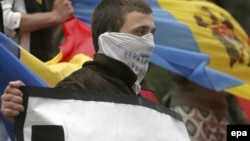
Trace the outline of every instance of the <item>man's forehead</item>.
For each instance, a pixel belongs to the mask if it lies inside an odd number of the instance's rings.
[[[154,22],[152,14],[147,14],[135,11],[131,11],[133,12],[130,12],[126,15],[124,20],[124,24],[129,23],[135,23],[135,22],[137,23],[144,24],[146,25],[150,23],[153,24]]]

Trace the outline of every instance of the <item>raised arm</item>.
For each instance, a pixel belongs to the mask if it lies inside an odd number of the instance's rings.
[[[21,12],[15,12],[15,11],[12,6],[13,4],[13,0],[3,0],[2,3],[3,6],[4,24],[5,27],[11,30],[19,29],[20,32],[31,32],[40,29],[55,25],[57,25],[72,17],[74,12],[73,13],[73,8],[70,0],[55,0],[54,2],[52,11],[48,12],[37,13],[29,14]]]

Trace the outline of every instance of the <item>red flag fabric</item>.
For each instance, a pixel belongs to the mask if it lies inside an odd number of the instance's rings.
[[[65,38],[65,42],[60,46],[63,56],[60,61],[61,62],[66,62],[70,60],[74,56],[80,53],[81,53],[90,57],[93,58],[94,50],[94,48],[92,42],[92,38],[90,26],[82,21],[74,17],[74,18],[70,20],[63,24],[63,29]]]

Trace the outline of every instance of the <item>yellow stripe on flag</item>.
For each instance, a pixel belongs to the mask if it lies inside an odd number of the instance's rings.
[[[80,68],[81,68],[82,64],[87,61],[91,60],[93,59],[83,54],[78,54],[73,57],[69,62],[66,62],[58,63],[58,60],[60,60],[61,55],[60,53],[50,61],[46,63],[43,63],[43,62],[39,60],[28,52],[24,50],[24,49],[20,47],[21,53],[20,60],[33,71],[40,77],[45,81],[52,87],[53,87],[61,80],[73,72]]]
[[[240,85],[242,86],[235,87],[228,89],[226,89],[226,93],[227,92],[234,95],[244,98],[248,100],[250,100],[250,85],[248,84],[244,84],[246,85]]]

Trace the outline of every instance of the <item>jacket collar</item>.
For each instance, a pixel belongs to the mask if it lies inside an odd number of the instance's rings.
[[[124,63],[120,61],[114,59],[106,55],[100,53],[96,53],[94,56],[94,59],[92,63],[96,64],[108,71],[112,74],[118,79],[120,79],[130,87],[134,84],[137,78],[137,77],[133,71]],[[87,65],[89,63],[85,63],[83,66]]]

